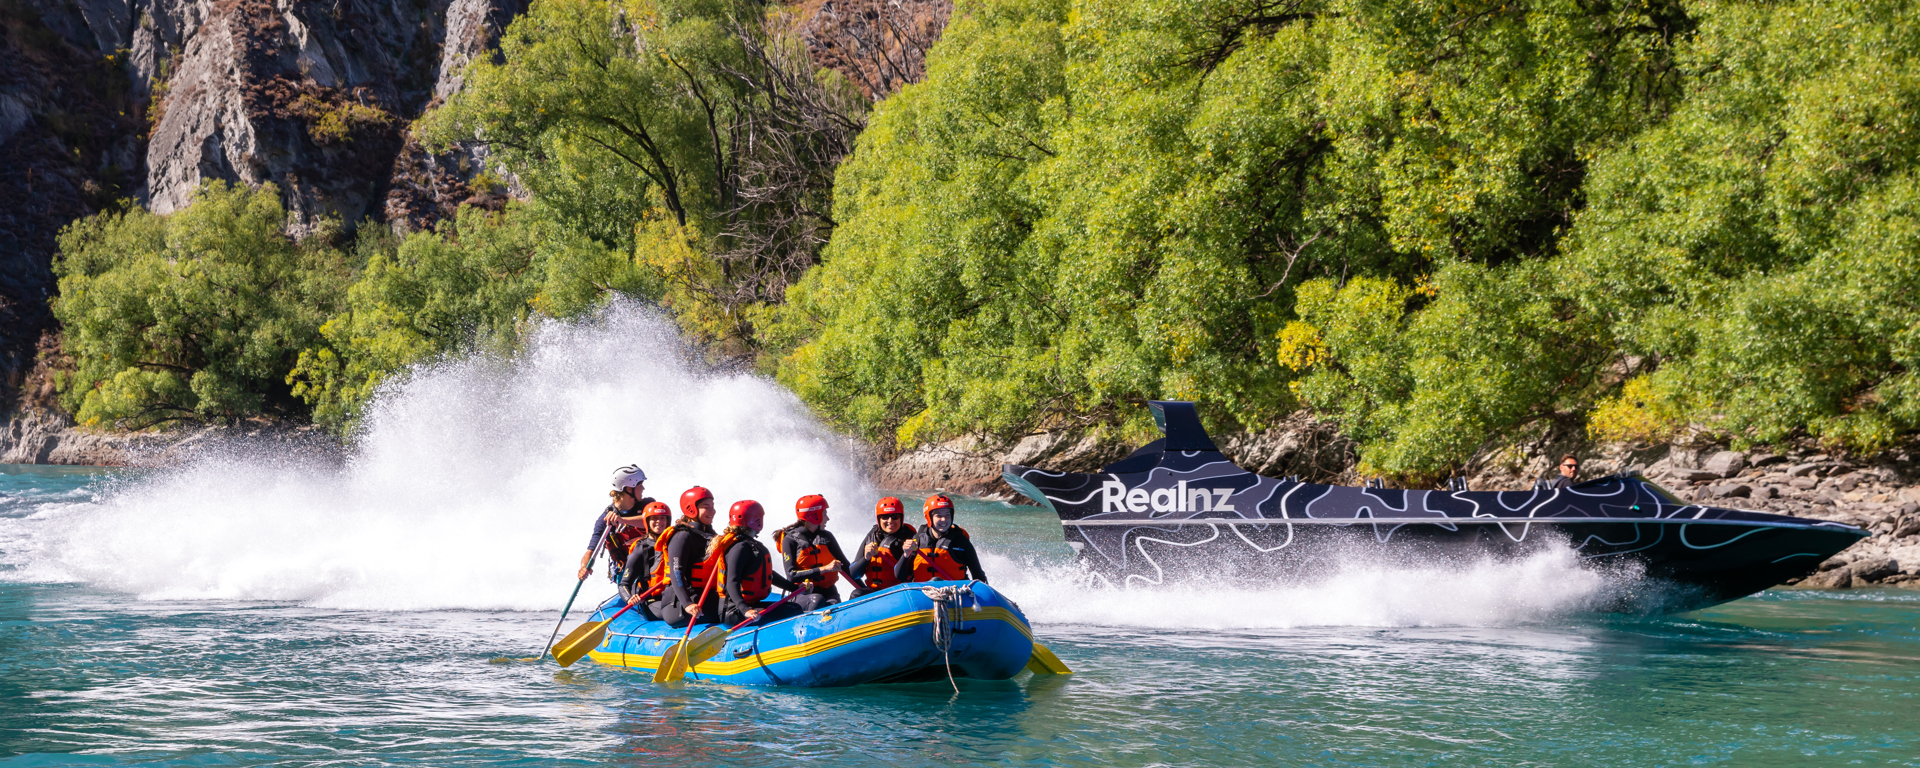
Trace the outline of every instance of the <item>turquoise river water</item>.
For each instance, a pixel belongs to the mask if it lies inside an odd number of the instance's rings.
[[[830,528],[848,545],[861,539],[877,496],[854,450],[777,384],[749,373],[713,371],[681,343],[672,321],[637,305],[616,304],[589,323],[539,325],[512,360],[479,357],[416,368],[382,388],[345,452],[268,440],[203,445],[162,471],[0,467],[0,767],[85,765],[250,766],[740,765],[1405,766],[1920,765],[1920,592],[1770,592],[1698,613],[1652,618],[1597,614],[1586,609],[1613,586],[1562,551],[1511,562],[1333,562],[1316,583],[1116,590],[1076,570],[1056,519],[1042,509],[963,499],[958,521],[973,533],[993,585],[1020,604],[1037,636],[1078,672],[1072,676],[904,685],[824,690],[751,689],[696,682],[666,688],[637,673],[592,664],[488,663],[496,656],[533,656],[552,631],[615,467],[638,462],[651,495],[670,500],[697,482],[722,500],[760,499],[780,526],[791,499],[818,492],[832,502]],[[599,574],[587,584],[573,621],[612,590]]]
[[[531,654],[546,637],[571,581],[564,563],[539,586],[557,604],[550,610],[330,607],[322,600],[145,595],[125,582],[35,576],[35,520],[67,520],[113,495],[139,494],[148,480],[98,471],[0,466],[0,515],[9,567],[0,586],[0,765],[952,765],[982,763],[1083,766],[1234,765],[1920,765],[1920,595],[1905,591],[1773,592],[1687,615],[1645,619],[1540,608],[1536,601],[1354,610],[1352,601],[1408,590],[1428,604],[1448,600],[1416,582],[1448,579],[1428,572],[1346,573],[1359,593],[1331,585],[1218,596],[1107,592],[1073,580],[1057,526],[1042,509],[973,501],[961,518],[995,555],[1007,589],[1036,615],[1034,629],[1078,674],[1007,681],[874,686],[832,690],[764,690],[695,683],[663,688],[642,675],[595,665],[491,664],[492,656]],[[1530,571],[1460,574],[1459,579],[1556,575],[1552,564]],[[153,548],[194,545],[162,533],[146,537]],[[78,552],[81,560],[115,555],[110,545]],[[608,591],[597,576],[588,595]],[[1441,591],[1472,591],[1456,580]]]

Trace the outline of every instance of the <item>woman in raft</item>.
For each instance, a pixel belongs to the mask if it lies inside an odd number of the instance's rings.
[[[774,539],[777,548],[781,550],[788,580],[797,584],[801,593],[790,602],[805,612],[840,602],[837,584],[841,573],[847,571],[847,560],[832,533],[826,530],[828,503],[822,495],[813,494],[799,498],[796,503],[796,521],[775,533]]]
[[[856,550],[862,553],[852,564],[848,573],[855,586],[852,597],[857,597],[902,583],[895,575],[895,567],[900,561],[904,544],[913,539],[916,532],[914,527],[904,523],[904,505],[898,497],[885,497],[876,502],[875,513],[876,522]]]
[[[795,583],[775,572],[770,553],[756,538],[764,524],[764,510],[758,502],[748,500],[734,503],[729,512],[729,526],[714,539],[708,552],[707,560],[717,571],[719,613],[722,624],[733,625],[752,619],[776,620],[800,614],[802,610],[791,601],[781,604],[777,610],[767,612],[768,600],[774,586],[791,593],[796,587]]]
[[[953,524],[954,507],[950,497],[937,493],[926,500],[923,507],[926,524],[914,537],[903,545],[903,555],[895,567],[895,577],[902,582],[922,582],[940,580],[965,580],[971,572],[971,579],[988,582],[970,538],[965,529]]]
[[[648,602],[664,590],[666,577],[666,559],[659,544],[663,533],[669,526],[671,515],[665,503],[654,501],[646,505],[640,517],[645,530],[645,540],[631,547],[619,583],[620,594],[648,620],[660,620]]]
[[[686,626],[692,606],[699,605],[699,623],[712,623],[718,620],[714,600],[701,600],[709,586],[708,580],[712,565],[706,556],[710,543],[717,535],[711,524],[716,512],[713,494],[705,488],[696,486],[683,493],[680,500],[681,518],[671,527],[662,532],[655,541],[657,555],[655,583],[650,586],[662,586],[663,597],[650,607],[657,617],[675,627]]]

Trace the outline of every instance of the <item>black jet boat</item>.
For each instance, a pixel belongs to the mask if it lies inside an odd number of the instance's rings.
[[[1852,525],[1687,503],[1635,473],[1624,473],[1559,489],[1542,486],[1530,491],[1411,490],[1325,485],[1259,476],[1226,460],[1206,433],[1191,402],[1152,402],[1153,415],[1165,436],[1095,474],[1066,473],[1005,464],[1004,477],[1017,491],[1059,515],[1068,542],[1095,574],[1118,585],[1137,586],[1192,580],[1264,583],[1310,580],[1355,557],[1407,563],[1527,556],[1549,546],[1567,546],[1586,564],[1623,578],[1602,609],[1635,611],[1684,611],[1732,600],[1816,571],[1818,564],[1869,534]]]

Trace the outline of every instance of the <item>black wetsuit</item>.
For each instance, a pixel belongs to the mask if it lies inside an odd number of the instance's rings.
[[[784,591],[793,591],[795,584],[776,572],[771,572],[770,557],[766,548],[756,539],[744,538],[735,542],[724,555],[726,578],[722,586],[723,596],[720,619],[730,627],[745,620],[747,610],[764,608],[768,603],[747,600],[742,591],[742,582],[760,573],[763,567],[768,568],[767,578],[771,585]],[[784,604],[774,613],[762,615],[768,622],[803,612],[793,604],[802,598],[798,597]]]
[[[636,589],[644,593],[648,588],[647,583],[658,562],[659,556],[651,544],[651,538],[639,540],[628,555],[619,585],[619,592],[624,599],[630,600]],[[648,620],[658,620],[658,617],[651,608],[651,604],[658,601],[659,595],[650,596],[647,602],[637,606],[635,610],[645,615]]]
[[[875,544],[889,551],[896,559],[896,565],[902,553],[902,545],[916,534],[913,526],[903,524],[899,530],[892,534],[887,534],[877,525],[872,527],[856,549],[861,555],[850,562],[848,575],[853,583],[853,591],[850,597],[858,597],[869,592],[863,580],[870,565],[869,557],[866,555],[868,544]]]
[[[686,622],[686,607],[691,606],[695,598],[706,585],[702,583],[694,583],[693,570],[705,557],[708,543],[717,533],[710,525],[680,522],[675,524],[675,530],[667,546],[669,582],[664,595],[654,606],[655,615],[675,626],[684,626]],[[717,620],[715,601],[708,600],[704,603],[701,620],[709,624]]]
[[[968,535],[958,526],[951,526],[945,535],[937,535],[932,525],[925,525],[913,537],[923,551],[945,547],[953,559],[967,569],[973,579],[983,582],[988,581],[980,565],[977,553]],[[903,583],[914,582],[913,571],[914,557],[903,557],[895,566],[896,577]]]
[[[821,577],[824,571],[824,566],[803,569],[798,566],[797,558],[804,549],[824,545],[832,558],[845,565],[850,561],[839,548],[835,536],[823,528],[816,532],[810,532],[800,523],[784,529],[781,541],[784,568],[787,573],[787,579],[795,583],[812,581]],[[790,602],[800,605],[804,612],[839,602],[840,598],[837,585],[824,586],[814,583],[805,586],[806,594],[796,597]]]

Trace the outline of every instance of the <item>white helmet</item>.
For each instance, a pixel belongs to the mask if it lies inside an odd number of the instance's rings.
[[[636,465],[630,464],[615,471],[612,478],[613,490],[624,490],[645,482],[646,477],[643,471]]]

